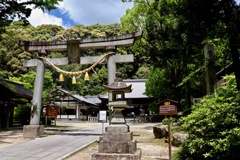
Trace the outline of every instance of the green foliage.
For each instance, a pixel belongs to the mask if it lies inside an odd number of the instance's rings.
[[[50,24],[46,25],[42,25],[38,26],[30,32],[32,39],[30,40],[35,41],[54,41],[55,39],[55,35],[56,37],[57,33],[64,30],[61,26],[53,25],[49,25]]]
[[[10,80],[24,85],[24,87],[25,87],[33,92],[34,88],[35,79],[36,75],[36,72],[31,71],[30,73],[24,74],[19,77],[11,77]],[[43,99],[43,105],[47,103],[49,94],[54,88],[55,90],[56,85],[53,81],[52,73],[48,71],[45,72],[44,82]]]
[[[145,21],[147,13],[146,11],[148,10],[150,6],[148,4],[144,3],[135,3],[134,7],[131,9],[127,9],[126,12],[126,16],[125,14],[122,18],[121,16],[121,27],[123,31],[131,32],[135,32],[139,30],[145,30]]]
[[[188,132],[190,136],[183,144],[176,154],[176,159],[190,159],[194,160],[205,159],[240,159],[240,153],[239,149],[240,145],[240,94],[236,88],[236,80],[232,77],[227,77],[227,82],[226,86],[219,88],[216,96],[212,95],[210,96],[205,96],[199,104],[195,105],[192,109],[192,113],[186,117],[181,118],[182,128],[183,130]]]
[[[31,109],[29,105],[20,105],[17,107],[15,107],[14,112],[14,119],[15,117],[16,121],[19,121],[21,125],[29,125],[30,119],[30,113]]]
[[[240,24],[240,17],[238,16],[240,12],[239,4],[238,4],[233,0],[227,0],[223,1],[215,0],[210,1],[200,0],[190,0],[192,1],[185,0],[181,0],[178,4],[177,11],[177,15],[181,18],[184,23],[182,23],[187,42],[187,46],[189,44],[196,47],[199,47],[207,42],[216,43],[213,41],[217,40],[222,42],[220,47],[216,47],[222,50],[222,54],[228,59],[230,56],[232,59],[234,72],[235,72],[237,84],[237,89],[240,90],[240,65],[239,54],[238,49],[239,51],[239,45],[234,45],[240,41],[240,37],[235,35],[239,34]],[[222,59],[221,62],[227,62]],[[226,47],[222,48],[224,44]]]
[[[162,121],[162,123],[163,125],[167,125],[168,123],[168,118],[164,118]],[[171,117],[170,118],[170,122],[172,123],[177,121],[177,118]]]
[[[143,59],[148,63],[163,70],[167,70],[169,74],[161,74],[161,77],[156,80],[150,76],[149,81],[150,85],[147,85],[147,93],[155,99],[163,99],[169,95],[177,97],[180,102],[184,102],[183,108],[190,110],[191,100],[192,97],[202,97],[206,92],[204,82],[204,59],[202,51],[205,44],[210,43],[214,44],[214,51],[216,62],[216,72],[225,67],[231,60],[231,53],[234,55],[233,60],[238,61],[235,66],[235,70],[240,71],[238,64],[240,65],[238,52],[234,43],[239,43],[238,36],[228,36],[231,35],[237,35],[239,30],[239,16],[239,7],[236,2],[231,0],[221,1],[215,0],[211,1],[199,0],[162,0],[158,1],[154,0],[138,0],[134,2],[134,7],[126,12],[126,14],[121,19],[121,23],[123,31],[136,31],[140,29],[144,31],[143,38],[132,47],[138,62]],[[169,79],[165,86],[169,86],[170,90],[165,90],[166,87],[160,88],[165,81]],[[132,0],[121,0],[124,2],[132,2]],[[156,91],[167,93],[168,94],[160,94]],[[236,76],[236,79],[240,79],[240,76]],[[175,89],[177,85],[178,90]],[[141,58],[138,58],[139,54]],[[154,78],[154,73],[152,73]]]
[[[22,24],[16,23],[16,26],[13,26],[7,27],[6,33],[1,34],[0,49],[0,58],[1,56],[0,63],[1,69],[4,74],[4,78],[8,79],[9,77],[14,76],[19,76],[19,75],[27,72],[27,70],[22,64],[23,60],[31,58],[31,54],[27,52],[22,50],[18,45],[16,40],[22,35],[20,34],[18,34],[22,28],[24,27],[20,25]],[[15,27],[19,27],[16,31],[16,28]]]
[[[118,35],[120,31],[120,25],[118,24],[103,25],[95,24],[96,25],[86,26],[80,25],[74,26],[70,28],[65,30],[61,30],[56,34],[55,39],[56,40],[65,40],[78,39],[95,38],[110,36]]]
[[[172,73],[170,69],[164,68],[165,69],[160,69],[155,67],[151,67],[150,69],[150,73],[149,77],[146,82],[146,92],[145,92],[149,97],[153,97],[156,103],[157,103],[163,99],[167,99],[165,98],[177,100],[180,96],[181,92],[178,87],[175,86],[178,84],[174,83],[174,81],[175,73]],[[172,94],[173,93],[175,94]]]
[[[166,96],[162,98],[166,98],[169,96],[165,94],[167,94],[169,93],[171,88],[167,86],[169,86],[171,85],[170,83],[170,79],[167,78],[167,75],[169,75],[168,71],[165,69],[153,68],[153,66],[150,70],[150,74],[149,78],[146,82],[146,95],[150,96],[150,97],[154,96],[159,98],[165,95]]]
[[[136,73],[136,75],[132,78],[137,79],[148,79],[150,74],[150,70],[149,67],[143,66],[141,66]]]
[[[107,68],[104,66],[103,65],[100,69],[96,69],[95,73],[93,73],[89,74],[90,80],[85,82],[83,78],[81,79],[77,82],[77,86],[80,86],[74,90],[77,90],[78,94],[83,95],[94,95],[105,94],[106,91],[105,90],[103,86],[103,85],[107,85]]]
[[[35,8],[40,8],[43,10],[48,10],[55,9],[57,4],[63,0],[30,0],[26,1],[12,0],[3,0],[5,1],[0,1],[0,25],[1,23],[0,30],[0,34],[5,31],[5,27],[10,25],[14,19],[18,18],[23,21],[24,21],[25,24],[28,24],[27,18],[31,15],[32,10],[30,7],[30,5]]]

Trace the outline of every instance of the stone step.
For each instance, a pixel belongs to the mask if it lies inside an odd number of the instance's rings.
[[[117,141],[111,142],[107,142],[101,141],[99,144],[98,152],[101,153],[132,153],[130,154],[135,153],[135,152],[137,148],[136,149],[137,144],[136,146],[136,141],[132,142],[134,141],[128,142],[115,142]]]
[[[141,160],[141,150],[139,149],[138,148],[134,154],[124,154],[108,153],[96,153],[92,154],[92,160]]]

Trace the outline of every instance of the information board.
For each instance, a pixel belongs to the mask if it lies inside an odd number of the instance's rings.
[[[159,115],[176,115],[177,113],[177,107],[174,105],[161,105],[159,108]]]
[[[99,113],[98,118],[98,122],[103,122],[101,123],[106,122],[107,122],[107,111],[105,110],[100,110]]]
[[[58,115],[58,106],[48,106],[50,105],[46,106],[46,116],[49,118],[56,118]]]

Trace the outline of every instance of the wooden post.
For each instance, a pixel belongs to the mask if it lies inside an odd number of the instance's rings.
[[[102,135],[104,132],[104,122],[102,122]]]
[[[170,119],[170,115],[168,115],[168,137],[169,151],[169,160],[171,160],[171,131],[170,122],[171,124]]]
[[[47,121],[48,119],[46,114],[45,119],[45,125],[47,128]]]
[[[216,85],[216,76],[215,65],[214,50],[214,46],[211,44],[206,44],[204,48],[205,65],[206,67],[206,86],[207,94],[211,94],[215,93]]]

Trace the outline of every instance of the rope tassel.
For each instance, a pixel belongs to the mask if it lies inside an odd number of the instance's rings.
[[[72,84],[76,84],[76,77],[74,75],[72,79]]]
[[[59,79],[60,82],[64,82],[64,78],[62,73],[61,72]]]
[[[89,76],[87,71],[85,74],[84,80],[87,81],[89,80]]]

